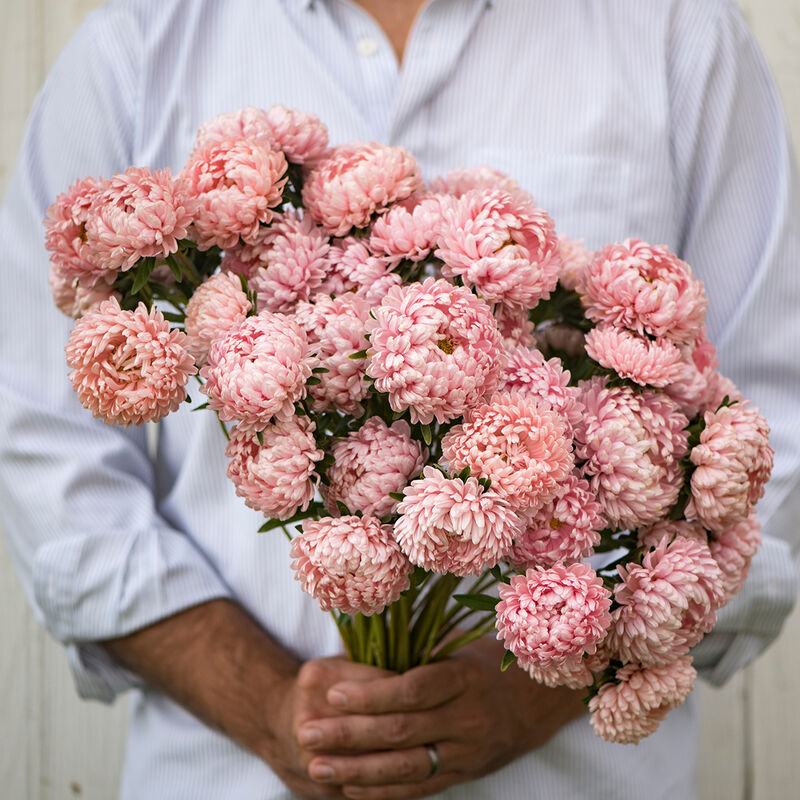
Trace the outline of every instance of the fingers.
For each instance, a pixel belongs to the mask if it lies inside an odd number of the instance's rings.
[[[333,755],[316,756],[309,764],[308,772],[312,779],[323,784],[340,784],[352,786],[387,787],[397,784],[415,784],[428,783],[431,771],[431,760],[424,746],[405,749],[370,753],[357,756]],[[449,753],[446,743],[436,743],[440,751],[442,773],[446,770],[446,764]]]
[[[301,748],[316,752],[367,751],[410,748],[444,738],[450,732],[446,727],[447,718],[435,711],[404,713],[398,712],[376,715],[348,715],[316,719],[301,725],[296,738]]]
[[[464,691],[467,681],[466,674],[461,663],[454,660],[415,668],[403,674],[361,682],[346,680],[331,686],[327,694],[327,701],[333,707],[350,713],[375,714],[432,709],[455,698]]]
[[[353,800],[412,800],[429,796],[442,791],[460,780],[455,775],[441,775],[423,782],[383,786],[343,786],[343,792],[344,796]]]

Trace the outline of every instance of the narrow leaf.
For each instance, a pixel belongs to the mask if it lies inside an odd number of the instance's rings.
[[[421,433],[424,441],[426,445],[430,446],[432,441],[432,433],[430,425],[421,425]]]
[[[506,651],[503,657],[501,665],[501,671],[504,672],[515,662],[517,661],[517,657],[514,653],[510,651]]]
[[[404,500],[404,496],[402,493],[396,492],[389,492],[388,494],[390,498],[399,502]]]
[[[258,530],[259,534],[260,533],[266,532],[282,526],[284,524],[283,521],[276,519],[270,519],[261,526]]]
[[[362,349],[349,355],[348,358],[354,360],[358,360],[365,359],[367,355],[366,349]]]
[[[321,380],[317,377],[312,376],[307,379],[306,384],[307,385],[311,385],[311,386],[320,384]]]
[[[476,611],[494,611],[497,604],[499,602],[497,598],[489,595],[481,594],[457,594],[452,596],[459,604]]]
[[[209,406],[209,402],[206,402],[192,409],[192,411],[198,411],[206,408]]]

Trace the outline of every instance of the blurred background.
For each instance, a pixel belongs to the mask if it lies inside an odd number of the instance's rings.
[[[4,539],[0,535],[0,797],[10,800],[63,800],[67,798],[106,800],[115,797],[124,746],[127,710],[124,700],[111,707],[80,701],[75,694],[64,655],[37,624],[25,600],[10,561]],[[800,610],[795,610],[778,642],[755,664],[738,674],[722,690],[699,685],[702,704],[702,724],[697,782],[700,800],[781,800],[798,796],[800,773],[800,683],[795,676],[800,659]],[[31,104],[51,64],[87,14],[104,3],[99,0],[0,0],[0,197],[4,196]],[[782,94],[796,153],[800,152],[800,0],[738,0],[770,64]]]

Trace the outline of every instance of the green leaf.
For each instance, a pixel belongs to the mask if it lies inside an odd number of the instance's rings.
[[[183,315],[171,312],[162,311],[162,315],[167,321],[175,323],[183,323],[185,320]]]
[[[496,597],[484,594],[457,594],[452,596],[459,604],[476,611],[490,611],[494,612],[496,606],[499,601]]]
[[[422,437],[426,445],[430,446],[432,441],[432,433],[430,425],[425,424],[420,427]]]
[[[320,384],[321,382],[320,378],[314,377],[312,376],[312,377],[307,378],[306,385],[311,385],[311,386]]]
[[[345,516],[349,516],[350,512],[346,505],[337,499],[336,504],[338,509],[341,515]]]
[[[348,358],[354,360],[360,360],[365,359],[367,355],[367,349],[363,349],[349,355]]]
[[[155,267],[155,259],[147,258],[142,261],[140,266],[136,268],[131,289],[131,294],[138,294],[146,284],[151,274]]]
[[[517,657],[514,653],[510,651],[506,651],[503,657],[501,665],[501,671],[504,672],[515,662],[517,661]]]
[[[266,532],[282,526],[284,523],[283,521],[276,519],[270,519],[261,526],[258,530],[259,534],[260,533]]]
[[[261,431],[257,431],[256,434],[259,445],[262,446],[264,445],[263,433]]]
[[[469,466],[467,466],[458,474],[458,478],[463,481],[466,481],[471,475],[471,470]]]
[[[198,411],[204,409],[208,407],[210,403],[208,402],[203,403],[203,404],[192,409],[192,411]]]
[[[389,492],[388,495],[391,498],[399,502],[404,500],[404,496],[402,493],[396,492]]]
[[[191,397],[187,394],[183,402],[185,402],[191,404],[192,402],[192,401]]]
[[[500,565],[496,565],[490,569],[490,573],[498,582],[502,581],[502,572],[499,566]]]
[[[166,262],[168,265],[172,274],[177,282],[180,283],[183,278],[183,271],[181,265],[173,259],[174,258],[169,257]]]
[[[316,367],[312,369],[312,373],[316,374],[320,374],[327,373],[330,371],[328,368],[319,366],[321,367]]]
[[[478,483],[486,490],[490,489],[492,484],[491,479],[486,477],[482,477],[478,479]]]

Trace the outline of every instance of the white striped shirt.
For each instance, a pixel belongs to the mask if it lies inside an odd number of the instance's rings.
[[[798,191],[777,93],[744,22],[728,0],[430,0],[416,20],[400,70],[387,40],[370,16],[346,0],[119,0],[90,15],[54,68],[34,108],[0,222],[0,513],[29,599],[49,631],[67,646],[80,694],[108,700],[137,680],[113,664],[94,642],[125,634],[210,598],[231,595],[302,658],[339,652],[336,628],[292,579],[284,536],[255,534],[260,517],[245,507],[225,475],[224,443],[213,415],[179,411],[162,423],[158,455],[148,458],[144,431],[108,428],[79,407],[66,376],[63,351],[70,327],[49,298],[41,221],[48,204],[80,176],[118,173],[131,164],[181,169],[200,123],[226,110],[279,103],[319,114],[336,144],[356,138],[406,145],[430,177],[456,166],[487,164],[512,174],[552,214],[559,229],[593,247],[632,235],[671,246],[695,268],[710,295],[709,331],[720,352],[721,367],[761,409],[773,427],[775,474],[760,507],[766,537],[743,593],[721,613],[718,627],[697,650],[697,662],[712,681],[721,682],[766,647],[794,603],[798,536],[790,505],[798,500],[800,360],[794,348],[800,339]],[[638,747],[609,745],[594,737],[586,718],[575,720],[543,747],[490,776],[446,792],[449,798],[691,798],[696,730],[696,706],[691,698]],[[282,798],[290,796],[266,765],[147,686],[135,689],[122,798]]]

